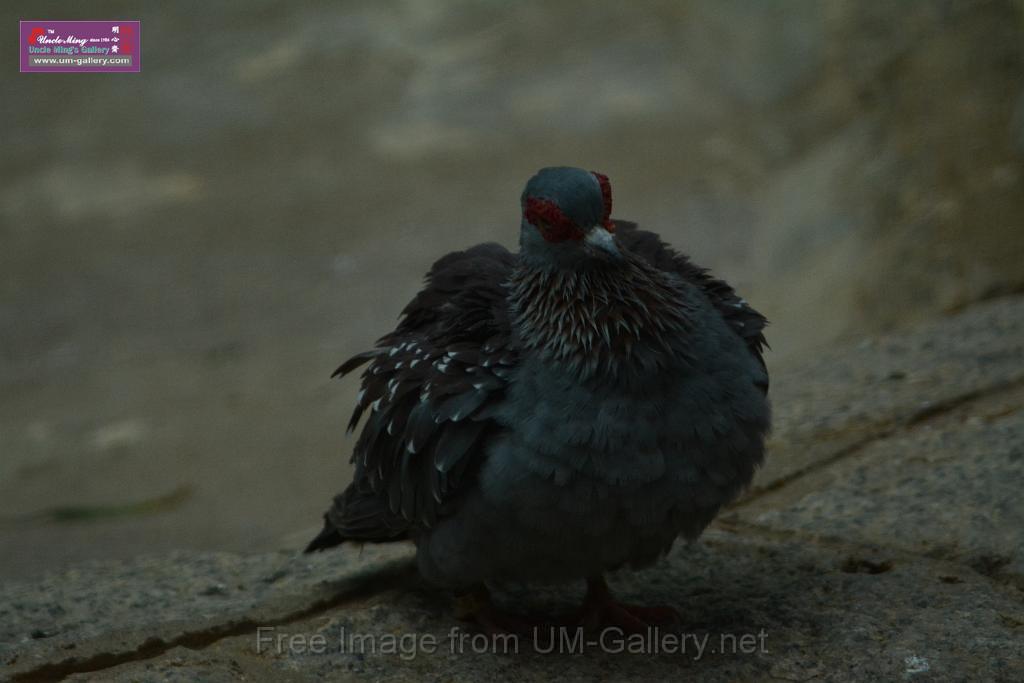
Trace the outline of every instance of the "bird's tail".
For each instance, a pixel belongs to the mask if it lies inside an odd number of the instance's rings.
[[[319,533],[306,547],[303,552],[306,553],[318,552],[341,544],[346,540],[325,515],[324,527]]]
[[[307,545],[305,552],[309,553],[330,548],[346,542],[363,543],[383,543],[409,539],[409,525],[389,512],[387,503],[372,491],[351,485],[347,490],[335,497],[332,507],[325,513],[323,530]]]

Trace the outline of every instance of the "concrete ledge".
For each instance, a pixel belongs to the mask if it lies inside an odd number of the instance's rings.
[[[454,620],[445,596],[422,586],[411,567],[409,546],[350,548],[307,558],[292,550],[257,556],[181,553],[124,562],[87,564],[62,574],[0,586],[0,661],[9,680],[231,680],[316,680],[349,677],[474,680],[508,675],[524,680],[619,678],[631,679],[782,680],[1024,680],[1024,509],[1018,496],[1024,479],[1024,297],[990,302],[908,333],[855,344],[772,376],[777,425],[768,465],[750,494],[727,511],[698,544],[678,547],[652,570],[612,578],[618,593],[633,602],[674,604],[685,617],[683,632],[654,634],[644,642],[623,640],[611,632],[577,642],[568,630],[562,652],[538,652],[531,639],[481,642]],[[507,590],[502,599],[522,610],[560,612],[580,598],[581,586]]]

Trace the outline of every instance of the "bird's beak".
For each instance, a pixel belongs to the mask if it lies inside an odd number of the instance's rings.
[[[616,259],[622,259],[622,254],[611,233],[603,225],[599,225],[592,227],[583,241],[591,248],[601,253],[612,257]]]

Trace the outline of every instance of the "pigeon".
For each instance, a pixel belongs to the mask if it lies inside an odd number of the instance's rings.
[[[430,268],[424,286],[403,311],[396,329],[340,366],[333,375],[344,376],[366,365],[349,429],[363,425],[352,455],[355,476],[324,516],[324,527],[305,551],[317,551],[345,543],[414,541],[418,571],[427,582],[457,592],[460,615],[490,629],[514,630],[521,622],[495,605],[487,588],[496,584],[586,580],[587,592],[578,618],[587,625],[616,625],[632,631],[679,618],[674,608],[627,605],[615,600],[603,576],[610,571],[649,566],[667,554],[677,539],[695,540],[723,507],[747,487],[764,456],[764,441],[770,425],[764,329],[768,322],[728,285],[634,223],[611,218],[612,188],[605,174],[569,167],[549,167],[531,177],[522,194],[518,254],[490,242],[445,255]]]

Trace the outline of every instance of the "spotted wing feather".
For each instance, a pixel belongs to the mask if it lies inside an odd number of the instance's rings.
[[[499,244],[485,244],[440,258],[427,275],[425,288],[408,304],[395,331],[380,339],[375,348],[347,360],[334,374],[344,375],[368,363],[349,429],[364,423],[351,459],[355,466],[353,482],[326,513],[324,530],[306,550],[317,550],[346,541],[392,541],[432,526],[474,473],[485,440],[499,427],[489,419],[489,408],[501,400],[510,370],[519,359],[512,342],[505,284],[515,258]]]

